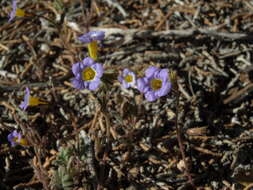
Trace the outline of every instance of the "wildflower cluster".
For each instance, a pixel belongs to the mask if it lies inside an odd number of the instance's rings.
[[[79,37],[79,40],[84,43],[88,43],[88,48],[89,56],[82,61],[72,65],[72,71],[75,77],[72,80],[73,87],[82,90],[82,89],[95,90],[98,88],[101,81],[101,78],[104,72],[103,66],[101,64],[94,62],[97,60],[98,50],[97,41],[102,41],[105,35],[103,31],[93,31]],[[169,78],[169,74],[168,69],[161,69],[154,66],[150,66],[145,72],[145,76],[142,78],[137,78],[136,74],[132,71],[126,68],[123,71],[118,77],[118,81],[122,84],[123,88],[136,88],[142,93],[144,93],[146,99],[151,102],[156,100],[161,97],[167,95],[170,91],[172,86]]]
[[[127,68],[123,69],[123,71],[119,74],[116,72],[111,75],[106,72],[102,64],[96,62],[98,59],[98,41],[102,41],[106,34],[102,31],[92,31],[83,35],[78,38],[81,42],[87,44],[88,52],[89,56],[83,59],[83,60],[72,65],[72,72],[74,76],[71,80],[73,87],[80,90],[87,89],[93,91],[99,88],[101,83],[109,80],[102,80],[109,76],[113,76],[118,75],[112,79],[118,79],[123,88],[127,89],[130,88],[134,88],[139,90],[139,92],[143,93],[147,101],[152,102],[163,96],[166,96],[170,91],[172,86],[169,77],[168,69],[161,69],[157,67],[153,66],[148,67],[145,72],[144,77],[138,78],[135,72]],[[24,111],[29,107],[37,106],[42,104],[46,104],[48,103],[37,97],[31,96],[30,89],[26,87],[24,99],[19,106]],[[28,144],[27,140],[23,138],[21,134],[15,130],[8,135],[8,140],[12,146],[18,145],[27,146]],[[20,17],[24,17],[26,15],[25,11],[17,7],[17,0],[12,0],[12,10],[9,15],[9,22],[11,22],[16,16]]]
[[[41,181],[48,186],[49,177],[54,176],[52,186],[62,189],[72,189],[77,183],[74,179],[78,176],[78,182],[86,183],[86,179],[81,181],[80,177],[84,170],[77,171],[80,168],[72,167],[83,161],[85,169],[90,168],[92,176],[96,176],[96,170],[92,163],[100,160],[95,153],[100,151],[93,145],[98,143],[103,147],[107,148],[107,144],[111,146],[113,139],[117,140],[114,135],[117,128],[111,128],[112,125],[118,126],[118,123],[111,123],[111,120],[115,118],[121,121],[119,126],[128,124],[135,125],[138,121],[133,117],[126,118],[127,122],[124,122],[126,112],[132,112],[131,116],[139,113],[139,107],[134,107],[139,101],[124,101],[116,96],[112,103],[107,103],[107,99],[111,94],[105,93],[112,84],[116,81],[125,89],[133,88],[138,90],[145,98],[148,102],[153,102],[166,95],[171,91],[172,86],[178,86],[171,82],[168,69],[164,69],[154,66],[148,67],[143,73],[134,71],[129,68],[125,68],[119,72],[115,70],[107,70],[103,64],[99,63],[99,47],[98,43],[105,38],[105,32],[101,31],[91,31],[77,38],[80,42],[87,44],[88,54],[83,60],[73,64],[71,69],[74,77],[71,80],[72,86],[78,90],[82,90],[86,89],[92,91],[96,91],[103,83],[102,93],[100,93],[97,99],[98,106],[95,106],[99,109],[96,113],[96,115],[92,121],[92,130],[87,136],[84,132],[83,127],[73,130],[74,137],[78,131],[84,133],[78,137],[78,142],[73,144],[66,143],[65,147],[60,150],[60,154],[57,165],[58,169],[52,174],[51,169],[48,177],[45,171],[35,167],[37,173],[40,177],[40,172],[43,172],[41,176]],[[28,125],[23,125],[16,117],[14,112],[14,118],[21,127],[23,134],[17,130],[10,132],[7,138],[12,147],[17,146],[33,147],[35,153],[34,162],[38,161],[39,165],[44,158],[43,154],[48,154],[43,150],[46,145],[53,147],[49,141],[51,136],[47,136],[47,138],[40,138],[41,133],[37,133],[37,131]],[[49,103],[38,97],[32,96],[30,89],[26,87],[23,101],[20,103],[19,108],[16,113],[20,113],[22,116],[26,116],[25,111],[30,107],[46,104]],[[55,23],[41,14],[28,13],[17,7],[17,0],[12,0],[12,9],[9,15],[9,22],[13,21],[16,17],[25,17],[35,16],[35,18],[43,18],[57,26],[57,31],[62,33],[61,26],[62,22]],[[111,108],[107,109],[107,105],[114,105],[114,102],[123,104],[120,107],[120,114],[113,117],[109,112]],[[102,130],[98,135],[91,134],[99,130],[98,126],[93,127],[93,123],[98,120]],[[180,132],[178,132],[177,120],[176,118],[177,133],[180,150],[183,150],[180,137]],[[58,137],[62,136],[67,141],[66,134],[62,135],[57,134],[53,137],[54,141]],[[51,113],[45,122],[52,121],[55,117]],[[41,118],[41,114],[33,116],[37,126],[37,118]],[[59,112],[67,119],[63,109],[60,108]],[[61,141],[57,141],[57,148],[60,148]],[[176,81],[176,74],[173,75],[172,82]],[[103,152],[102,158],[109,152]],[[42,140],[42,146],[39,145],[39,140]],[[182,154],[183,160],[185,162],[184,154]],[[48,134],[51,130],[44,133],[42,134]],[[62,40],[62,34],[58,37]],[[104,185],[100,181],[98,185]],[[80,122],[75,121],[73,125]],[[88,180],[93,178],[87,177]],[[29,126],[29,130],[27,130],[27,126]],[[176,99],[179,100],[179,95]],[[53,108],[58,109],[58,106]],[[78,158],[80,155],[80,161]],[[28,134],[23,133],[28,132]]]
[[[74,88],[81,90],[86,89],[93,91],[97,89],[101,83],[101,79],[104,73],[104,69],[102,64],[95,62],[98,58],[98,41],[102,41],[106,34],[102,31],[92,31],[83,35],[78,38],[81,42],[87,44],[88,48],[89,57],[84,58],[81,62],[76,63],[72,65],[72,70],[74,77],[71,81]],[[144,94],[145,98],[149,101],[154,101],[163,96],[167,95],[171,89],[171,83],[169,78],[168,69],[161,69],[154,66],[150,66],[145,72],[145,76],[142,78],[137,78],[136,74],[132,71],[126,68],[118,77],[118,81],[122,84],[123,88],[137,88],[140,92]],[[20,108],[26,110],[28,106],[35,106],[41,104],[47,104],[38,98],[30,96],[30,92],[27,87],[25,98],[23,102],[21,103]],[[12,10],[9,17],[9,21],[13,20],[17,16],[24,16],[25,12],[22,10],[17,8],[17,4],[16,0],[12,0]]]

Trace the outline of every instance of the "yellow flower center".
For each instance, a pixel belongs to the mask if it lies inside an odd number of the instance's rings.
[[[94,79],[96,75],[96,71],[90,67],[88,67],[84,69],[82,73],[82,79],[85,81],[90,81]]]
[[[131,83],[133,80],[133,76],[132,75],[129,75],[125,76],[124,80],[129,83]]]
[[[23,17],[25,16],[25,14],[24,10],[17,8],[16,11],[16,16]]]
[[[36,106],[40,104],[47,104],[47,103],[40,100],[39,98],[30,96],[29,99],[28,105],[31,106]]]
[[[152,90],[159,90],[162,86],[162,80],[158,79],[152,79],[150,83]]]
[[[92,42],[88,44],[88,47],[89,55],[92,59],[97,60],[97,52],[98,50],[97,41],[96,40],[92,41]]]
[[[26,139],[22,138],[19,140],[18,137],[15,137],[13,140],[14,142],[23,146],[28,146],[28,143]]]

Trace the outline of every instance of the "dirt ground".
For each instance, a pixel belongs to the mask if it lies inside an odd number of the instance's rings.
[[[12,9],[10,0],[0,0],[0,25],[0,190],[20,190],[59,189],[68,190],[184,190],[188,189],[209,190],[253,190],[253,75],[252,55],[253,29],[253,0],[92,0],[23,0],[17,1],[17,6],[25,11],[25,17],[15,17],[13,21],[8,22],[8,15]],[[101,63],[106,71],[115,76],[126,67],[141,76],[150,65],[168,69],[177,75],[169,95],[149,103],[137,89],[124,89],[118,81],[114,80],[95,91],[74,89],[70,81],[74,76],[71,69],[72,65],[88,56],[87,45],[80,42],[77,37],[87,32],[96,30],[105,31],[105,38],[99,44],[99,57],[97,62]],[[39,97],[48,104],[31,107],[24,111],[18,107],[23,100],[26,86],[30,88],[32,96]],[[12,146],[6,136],[14,130],[20,132],[29,145]]]

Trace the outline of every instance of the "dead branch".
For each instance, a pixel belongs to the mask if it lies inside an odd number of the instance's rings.
[[[200,35],[204,35],[208,37],[213,37],[217,39],[224,40],[253,40],[253,38],[252,34],[248,33],[230,32],[222,32],[218,31],[216,27],[212,27],[208,28],[196,28],[180,30],[172,30],[158,31],[145,30],[131,29],[125,30],[118,28],[95,28],[105,32],[107,36],[109,35],[116,34],[120,34],[125,36],[126,41],[133,40],[131,39],[138,38],[147,38],[162,37],[160,38],[166,37],[187,38],[196,36]]]

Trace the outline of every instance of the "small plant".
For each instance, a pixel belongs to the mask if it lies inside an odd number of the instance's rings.
[[[72,146],[68,146],[70,147],[61,147],[57,158],[54,162],[54,164],[56,168],[53,172],[53,178],[51,181],[51,186],[57,189],[69,190],[73,189],[74,182],[73,181],[74,174],[73,169],[71,166],[71,163],[73,159],[73,155],[72,157],[73,151]]]
[[[67,146],[63,146],[59,148],[59,152],[57,157],[55,161],[54,159],[53,166],[54,164],[55,168],[53,171],[53,177],[50,184],[50,186],[59,190],[70,190],[74,188],[76,179],[81,173],[85,171],[85,168],[90,168],[90,164],[91,160],[90,151],[91,142],[89,138],[85,132],[81,130],[79,141],[75,142],[76,141],[72,141],[67,144]],[[93,175],[92,169],[89,171],[91,172],[89,178]],[[88,181],[89,180],[86,180],[86,184],[83,185],[89,186]],[[78,167],[74,164],[77,163],[81,163]]]

